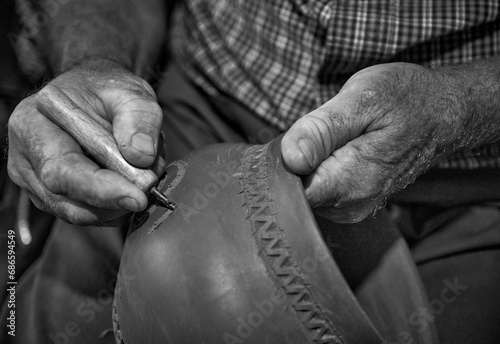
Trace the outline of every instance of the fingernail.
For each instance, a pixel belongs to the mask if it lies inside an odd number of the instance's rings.
[[[127,211],[138,212],[141,210],[136,200],[130,197],[124,197],[118,200],[118,205]]]
[[[143,133],[137,133],[132,136],[131,141],[131,145],[143,153],[150,156],[155,156],[154,142],[153,138],[147,134]]]
[[[297,144],[299,148],[306,160],[308,164],[310,169],[314,168],[314,150],[309,140],[305,139],[300,139]]]

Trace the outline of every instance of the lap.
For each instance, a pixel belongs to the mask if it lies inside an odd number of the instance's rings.
[[[413,246],[414,255],[430,301],[429,315],[434,317],[439,331],[441,343],[500,343],[500,330],[498,326],[500,320],[500,206],[493,204],[476,204],[445,210],[435,215],[426,222],[431,233]]]

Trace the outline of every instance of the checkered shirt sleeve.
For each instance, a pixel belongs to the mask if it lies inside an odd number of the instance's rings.
[[[487,0],[348,0],[187,0],[183,11],[180,43],[174,50],[190,77],[210,95],[224,94],[235,98],[279,130],[285,130],[297,119],[333,97],[352,74],[370,65],[396,61],[416,63],[433,67],[468,62],[500,53],[500,32],[499,1]],[[500,168],[500,145],[491,145],[474,152],[460,153],[441,163],[441,168]]]

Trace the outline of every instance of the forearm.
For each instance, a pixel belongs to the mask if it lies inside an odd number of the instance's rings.
[[[69,0],[62,4],[41,29],[34,39],[44,59],[51,69],[52,73],[59,74],[87,60],[104,59],[116,62],[131,71],[143,77],[148,67],[156,60],[165,36],[166,17],[165,0]],[[35,6],[41,7],[43,3],[36,0],[32,0]]]
[[[459,104],[457,113],[452,114],[451,122],[456,124],[456,128],[453,149],[469,149],[500,140],[500,57],[484,59],[461,65],[444,67],[436,69],[442,75],[445,84],[450,86],[443,88],[445,93],[440,93],[441,98],[455,93],[448,99],[453,99]]]

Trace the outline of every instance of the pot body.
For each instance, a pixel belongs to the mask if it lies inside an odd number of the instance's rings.
[[[149,343],[380,343],[380,338],[347,285],[322,238],[306,200],[300,179],[285,169],[281,160],[280,141],[276,140],[264,146],[225,144],[210,146],[191,153],[167,167],[167,175],[158,186],[177,206],[173,211],[154,204],[135,218],[124,249],[116,292],[116,333],[118,341],[126,344]]]

